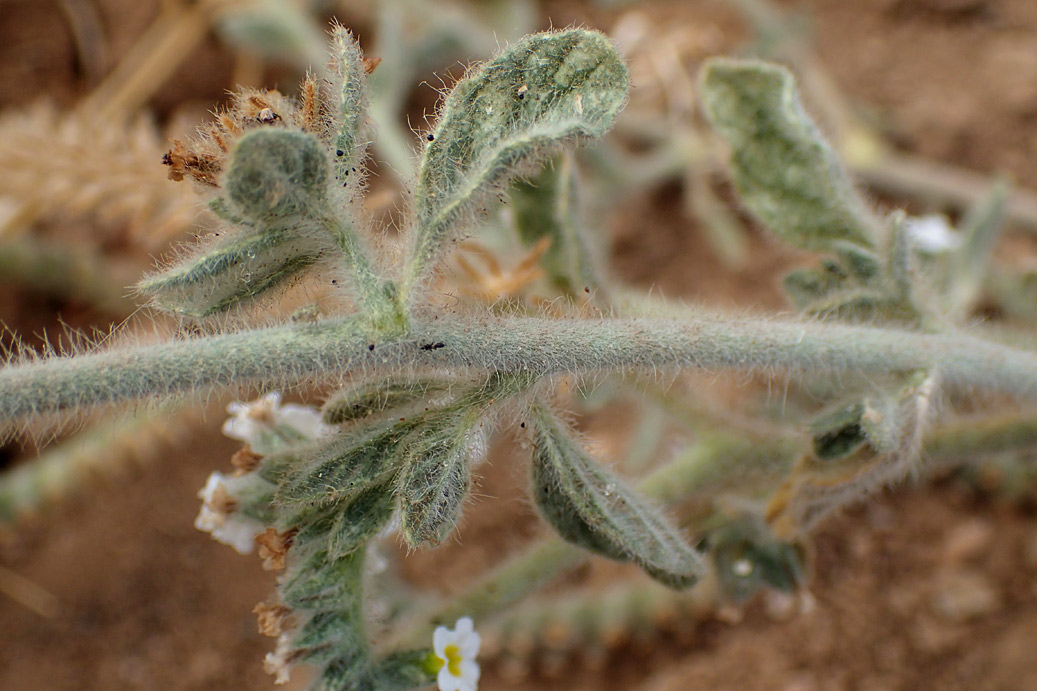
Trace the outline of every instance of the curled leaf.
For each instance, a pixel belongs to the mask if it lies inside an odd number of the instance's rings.
[[[363,419],[381,412],[406,406],[436,394],[441,394],[447,387],[450,381],[443,379],[409,379],[400,381],[389,381],[381,380],[365,382],[330,399],[323,408],[324,423],[336,425]]]
[[[334,84],[336,101],[334,105],[337,130],[335,137],[335,150],[334,167],[337,178],[344,183],[355,180],[358,176],[351,171],[363,161],[370,136],[367,125],[368,112],[367,79],[363,55],[357,42],[350,32],[342,26],[336,26],[333,30],[331,46],[335,69]]]
[[[307,133],[280,129],[258,129],[247,133],[240,138],[232,154],[230,166],[223,180],[228,200],[241,216],[263,226],[282,225],[287,221],[313,216],[324,204],[327,192],[328,164],[323,147],[316,137]]]
[[[816,250],[829,249],[838,241],[847,241],[866,247],[876,246],[878,224],[854,189],[840,161],[803,108],[798,96],[792,74],[781,66],[757,61],[718,58],[706,62],[700,77],[704,110],[712,126],[730,145],[732,152],[731,164],[733,181],[744,204],[764,224],[788,243],[801,248]]]
[[[415,195],[415,241],[408,280],[418,280],[443,250],[446,242],[495,194],[503,191],[506,182],[531,164],[542,161],[562,147],[586,137],[598,137],[605,133],[626,101],[629,77],[625,63],[608,38],[597,32],[577,29],[530,35],[509,46],[491,60],[474,69],[456,85],[443,104],[441,118],[431,135],[420,164]]]
[[[550,243],[540,263],[545,268],[552,283],[561,290],[571,295],[582,294],[587,291],[599,292],[601,288],[591,249],[580,219],[575,163],[568,154],[553,158],[537,176],[515,182],[509,194],[517,231],[524,245],[531,248],[546,238]]]

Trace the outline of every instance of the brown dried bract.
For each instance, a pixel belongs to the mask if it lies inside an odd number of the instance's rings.
[[[231,463],[235,469],[235,476],[243,475],[256,469],[264,457],[252,450],[250,446],[246,445],[237,451],[231,458]]]
[[[372,74],[381,62],[383,58],[377,57],[363,57],[363,66],[365,74],[368,75]]]
[[[281,602],[268,600],[255,605],[253,612],[257,617],[258,631],[262,636],[277,637],[287,629],[293,628],[293,622],[290,616],[292,611]]]
[[[285,566],[285,558],[292,544],[296,530],[291,530],[284,533],[279,533],[273,528],[269,528],[254,539],[258,547],[258,553],[263,562],[263,569],[268,570],[283,570]]]
[[[222,161],[216,156],[210,153],[197,151],[187,148],[180,140],[172,140],[173,148],[163,156],[162,163],[170,168],[168,175],[170,180],[181,182],[187,175],[199,183],[211,186],[217,186],[217,178],[222,169]]]

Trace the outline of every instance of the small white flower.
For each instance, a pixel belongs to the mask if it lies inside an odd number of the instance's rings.
[[[439,658],[440,666],[437,679],[439,691],[476,691],[480,674],[480,667],[475,661],[481,642],[479,634],[474,631],[472,618],[465,617],[458,620],[454,631],[442,626],[436,628],[433,637],[433,647],[435,655]]]
[[[209,477],[204,488],[197,495],[203,500],[203,504],[194,524],[197,529],[211,534],[214,539],[233,548],[241,554],[250,554],[254,546],[254,538],[265,530],[263,523],[234,513],[233,509],[236,501],[228,490],[228,483],[235,479],[214,471]]]
[[[231,438],[248,443],[255,449],[259,444],[262,433],[281,426],[290,428],[307,439],[315,439],[325,434],[330,428],[324,424],[319,411],[311,407],[294,404],[281,405],[281,392],[274,391],[250,403],[233,402],[228,405],[227,411],[232,417],[228,418],[222,428],[223,434]]]
[[[910,218],[905,220],[907,234],[912,244],[921,251],[930,254],[939,254],[956,249],[962,244],[963,240],[960,234],[951,227],[948,220],[944,215],[932,214],[918,217]]]

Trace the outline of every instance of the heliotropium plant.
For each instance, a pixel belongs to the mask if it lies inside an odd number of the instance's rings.
[[[224,433],[244,442],[230,475],[214,473],[200,495],[205,502],[196,524],[242,552],[257,546],[268,567],[281,570],[276,597],[256,608],[263,631],[279,638],[265,665],[282,682],[300,662],[317,668],[315,689],[476,688],[479,637],[461,611],[455,629],[437,628],[432,647],[412,647],[405,632],[372,644],[364,595],[372,542],[395,530],[411,548],[439,545],[454,531],[493,430],[503,420],[520,419],[531,450],[531,496],[546,522],[567,542],[603,557],[634,564],[670,588],[689,588],[711,567],[733,599],[741,599],[761,585],[793,590],[805,577],[796,540],[825,513],[916,470],[940,393],[991,391],[1019,400],[1037,398],[1037,354],[958,330],[967,301],[960,272],[980,272],[996,225],[990,213],[961,231],[965,242],[935,248],[920,239],[920,222],[898,213],[882,216],[858,195],[834,154],[799,104],[792,77],[784,68],[751,61],[715,60],[705,65],[699,87],[707,117],[731,148],[733,181],[748,210],[788,244],[821,254],[820,266],[790,273],[785,284],[802,317],[730,317],[623,295],[596,270],[575,203],[574,165],[564,151],[606,133],[628,98],[625,62],[605,35],[581,29],[532,34],[471,69],[444,98],[436,126],[424,136],[406,222],[407,251],[386,252],[360,207],[369,128],[365,61],[348,31],[334,30],[331,77],[306,79],[297,101],[273,92],[244,92],[194,144],[176,144],[165,159],[174,179],[192,178],[207,188],[223,225],[190,256],[138,284],[154,307],[191,325],[169,342],[8,364],[0,373],[0,417],[14,424],[125,402],[195,397],[249,386],[267,393],[255,402],[232,404]],[[671,373],[702,368],[781,374],[821,390],[832,405],[809,425],[810,441],[758,509],[714,523],[697,546],[659,507],[717,476],[751,466],[748,451],[698,456],[695,463],[663,468],[640,484],[656,496],[649,499],[588,453],[565,418],[559,384],[589,376]],[[549,284],[565,297],[547,309],[442,306],[434,280],[452,246],[472,233],[514,181],[515,240],[537,249]],[[257,319],[301,281],[315,278],[337,291],[341,313],[310,305],[283,319]],[[314,384],[330,391],[322,411],[281,402],[279,391]],[[533,583],[571,558],[548,549],[513,571]],[[491,610],[477,592],[457,606]],[[515,600],[514,588],[495,590],[499,607]],[[424,626],[448,622],[445,607]]]

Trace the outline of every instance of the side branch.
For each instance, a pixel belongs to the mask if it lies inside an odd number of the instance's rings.
[[[330,379],[366,371],[437,368],[529,373],[534,376],[626,369],[650,370],[687,367],[749,371],[885,373],[937,368],[947,386],[983,389],[1037,400],[1037,354],[962,335],[930,335],[867,327],[750,319],[727,319],[691,314],[687,319],[554,320],[529,318],[460,318],[416,319],[407,336],[384,343],[356,318],[275,327],[248,332],[176,341],[134,350],[120,350],[11,366],[0,370],[0,419],[12,420],[33,415],[136,399],[208,392],[215,388],[235,385],[290,386],[308,380]]]

